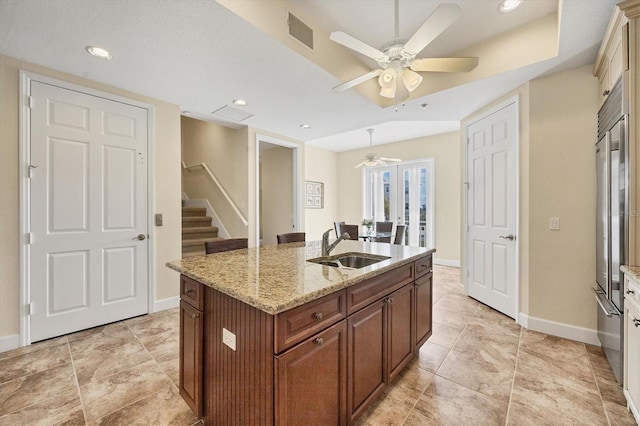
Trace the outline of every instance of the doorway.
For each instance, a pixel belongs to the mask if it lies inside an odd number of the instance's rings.
[[[256,246],[277,244],[276,235],[293,232],[302,232],[300,227],[299,178],[300,153],[297,145],[271,137],[256,134]]]
[[[468,295],[512,318],[516,318],[518,307],[518,141],[519,130],[517,99],[513,99],[493,109],[465,126],[465,182],[466,188],[464,213],[465,217],[464,247],[465,265],[464,282]]]
[[[420,247],[434,247],[434,208],[435,192],[434,171],[435,163],[434,158],[416,161],[406,162],[391,166],[365,169],[365,188],[363,192],[365,196],[364,216],[375,221],[391,221],[397,224],[406,226],[403,244]]]
[[[21,344],[26,344],[147,313],[150,299],[148,225],[148,131],[150,106],[47,78],[23,73],[22,91],[28,101],[21,112],[23,122],[21,163],[28,172],[21,184],[21,228],[28,236],[21,249],[22,300],[27,310],[21,316]]]

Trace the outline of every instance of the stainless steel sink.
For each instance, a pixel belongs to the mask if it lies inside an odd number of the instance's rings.
[[[330,256],[327,256],[310,259],[306,261],[333,267],[340,267],[358,269],[389,259],[391,257],[366,253],[353,253],[343,253]]]

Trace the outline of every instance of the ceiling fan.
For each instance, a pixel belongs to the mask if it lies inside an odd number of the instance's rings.
[[[355,166],[354,168],[358,168],[364,165],[364,166],[371,167],[379,165],[383,166],[387,166],[389,162],[401,162],[401,159],[391,158],[387,158],[381,157],[374,153],[370,152],[365,155],[365,160]],[[372,152],[372,136],[375,129],[366,129],[369,134],[370,142],[370,149]]]
[[[395,38],[378,49],[374,48],[359,40],[341,31],[332,32],[330,36],[331,40],[375,60],[381,68],[377,69],[333,88],[334,92],[342,92],[377,76],[381,88],[380,95],[402,101],[406,99],[410,93],[419,86],[423,79],[417,72],[469,72],[478,65],[478,57],[448,58],[415,58],[421,51],[452,24],[462,12],[457,4],[440,4],[408,41],[399,39],[399,0],[395,0]],[[400,79],[404,84],[399,84]]]

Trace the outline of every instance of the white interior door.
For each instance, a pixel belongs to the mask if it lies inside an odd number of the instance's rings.
[[[30,137],[31,178],[30,183],[30,219],[31,241],[29,252],[29,274],[31,307],[30,332],[32,342],[146,313],[148,309],[147,231],[147,110],[142,108],[31,80]]]
[[[517,224],[517,146],[518,136],[517,103],[514,102],[467,127],[466,168],[467,183],[466,204],[466,270],[466,284],[468,295],[515,319],[517,311],[517,242],[516,238]]]

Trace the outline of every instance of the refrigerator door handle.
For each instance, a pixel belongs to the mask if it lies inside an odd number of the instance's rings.
[[[606,296],[604,292],[598,289],[593,288],[595,295],[596,301],[607,317],[620,316],[620,312],[614,307],[610,301],[606,299]]]

